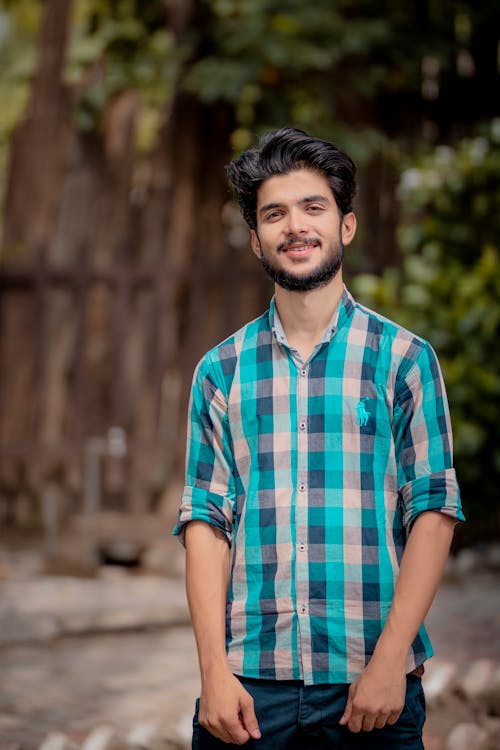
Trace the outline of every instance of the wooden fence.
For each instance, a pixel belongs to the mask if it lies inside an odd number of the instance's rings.
[[[57,487],[60,497],[58,513],[63,519],[82,509],[85,480],[85,458],[100,439],[101,443],[100,481],[106,506],[138,514],[154,510],[162,492],[172,478],[182,473],[185,438],[185,414],[193,365],[205,350],[264,309],[268,303],[269,288],[250,253],[227,249],[226,261],[207,268],[207,260],[194,263],[189,272],[178,273],[172,268],[145,266],[124,249],[120,262],[102,267],[88,261],[90,254],[82,246],[77,263],[65,268],[49,261],[45,248],[38,249],[33,267],[3,263],[0,276],[0,521],[9,527],[36,526],[42,521],[44,489]],[[122,435],[126,443],[126,453],[113,449],[113,443]]]

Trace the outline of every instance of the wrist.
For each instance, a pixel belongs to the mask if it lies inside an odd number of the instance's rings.
[[[372,657],[370,661],[380,665],[384,669],[388,669],[405,670],[409,649],[408,645],[398,642],[393,642],[389,639],[381,636],[374,650]]]
[[[206,662],[200,663],[200,675],[202,684],[206,682],[210,682],[215,680],[219,680],[229,675],[233,675],[226,656],[225,656],[218,658],[212,658]]]

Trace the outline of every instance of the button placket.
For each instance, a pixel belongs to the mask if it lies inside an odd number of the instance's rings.
[[[309,374],[309,366],[304,366],[297,370],[297,420],[296,424],[297,434],[297,491],[295,512],[296,549],[295,568],[296,590],[296,610],[300,620],[298,636],[300,645],[299,650],[302,673],[309,664],[311,650],[309,616],[309,577],[308,554],[308,511],[309,501],[308,494],[309,438],[308,434],[309,406],[308,400],[309,386],[308,378]]]

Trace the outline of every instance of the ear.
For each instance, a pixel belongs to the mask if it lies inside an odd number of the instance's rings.
[[[257,233],[254,229],[251,229],[250,234],[251,244],[252,250],[256,256],[260,259],[261,255],[261,245]]]
[[[342,219],[342,240],[344,245],[350,244],[354,237],[356,232],[357,222],[355,214],[351,212],[344,215]]]

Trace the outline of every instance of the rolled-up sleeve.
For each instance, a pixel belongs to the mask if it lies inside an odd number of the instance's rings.
[[[232,544],[233,514],[235,497],[233,467],[233,458],[227,422],[227,401],[222,391],[218,386],[209,360],[205,358],[199,364],[194,373],[188,413],[188,426],[186,458],[186,481],[180,505],[178,520],[173,532],[184,544],[184,532],[187,523],[193,520],[201,520],[220,530]]]
[[[408,531],[419,514],[426,511],[439,511],[459,521],[465,520],[462,510],[458,483],[453,465],[453,453],[451,424],[444,382],[438,360],[431,346],[425,342],[416,360],[404,374],[397,375],[394,408],[394,437],[398,472],[399,500],[401,504],[404,524]]]

